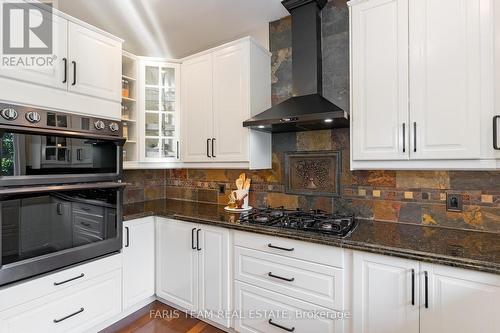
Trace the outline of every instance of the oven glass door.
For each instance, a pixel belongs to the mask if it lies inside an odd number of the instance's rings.
[[[1,166],[0,175],[2,180],[17,179],[53,178],[61,176],[78,175],[89,175],[118,174],[121,170],[119,170],[121,146],[115,140],[100,140],[89,138],[77,138],[73,137],[20,133],[16,133],[7,130],[1,132],[0,159]]]
[[[74,191],[57,191],[45,193],[14,195],[3,195],[0,202],[1,212],[0,218],[1,238],[0,285],[27,277],[30,273],[40,273],[119,250],[121,246],[121,188],[100,189],[96,188]]]

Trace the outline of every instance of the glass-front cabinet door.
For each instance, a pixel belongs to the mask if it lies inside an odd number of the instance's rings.
[[[180,112],[179,108],[180,102],[179,87],[180,89],[180,64],[150,61],[143,61],[141,66],[142,90],[143,88],[141,105],[142,113],[141,160],[147,162],[154,162],[176,160],[180,159],[180,132]]]

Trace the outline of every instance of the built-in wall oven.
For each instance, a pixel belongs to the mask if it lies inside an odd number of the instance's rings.
[[[119,121],[83,116],[0,103],[0,254],[0,285],[6,284],[119,251],[122,243],[121,227],[122,221],[123,183],[121,183],[122,169],[122,147],[125,141],[121,135],[121,125]]]

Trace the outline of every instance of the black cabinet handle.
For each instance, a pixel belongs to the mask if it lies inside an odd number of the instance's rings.
[[[177,147],[176,154],[178,160],[180,157],[180,153],[179,149],[180,149],[179,145],[179,141],[177,141],[176,144]]]
[[[54,319],[53,321],[54,323],[58,323],[63,321],[76,315],[83,312],[84,310],[83,306],[82,308],[79,308],[81,309],[71,314],[59,319]]]
[[[129,227],[125,227],[126,233],[126,242],[125,247],[129,247],[130,244],[129,239]]]
[[[76,85],[77,75],[76,62],[74,61],[72,61],[73,69],[73,80],[72,84],[73,86]]]
[[[273,322],[272,319],[269,319],[268,323],[271,325],[272,325],[286,331],[290,332],[294,332],[295,328],[296,327],[288,328],[286,327]]]
[[[268,245],[269,248],[280,249],[278,250],[290,251],[288,252],[294,251],[294,248],[286,248],[272,245],[270,242]]]
[[[425,307],[426,309],[429,308],[428,297],[428,273],[426,270],[424,273],[424,284],[425,292],[424,297]]]
[[[197,231],[197,235],[196,235],[197,237],[196,248],[199,252],[200,251],[202,250],[200,246],[199,245],[199,234],[201,230],[202,229],[198,229]]]
[[[207,144],[206,149],[207,157],[209,157],[210,159],[211,156],[209,151],[210,147],[210,139],[207,139],[207,143],[205,144]]]
[[[192,243],[191,241],[192,245],[192,248],[193,250],[197,248],[194,243],[194,232],[196,229],[197,228],[192,228],[192,234],[191,232],[192,238]]]
[[[498,132],[499,128],[498,127],[498,123],[500,119],[500,115],[498,115],[493,117],[493,148],[496,150],[500,150],[500,145],[498,141],[499,141]]]
[[[404,122],[402,125],[403,144],[403,153],[407,152],[406,151],[406,135],[405,133],[406,129],[406,125]]]
[[[63,76],[64,78],[62,82],[62,83],[66,83],[67,81],[67,58],[63,58],[64,68],[64,76]]]
[[[216,157],[215,152],[214,144],[216,139],[214,138],[212,138],[212,145],[211,143],[212,149],[212,157],[216,158],[214,157]]]
[[[417,152],[417,124],[415,121],[413,125],[414,129],[414,152]]]
[[[57,286],[70,282],[84,277],[85,275],[86,274],[82,273],[80,275],[61,282],[53,282],[54,286]]]
[[[411,269],[411,278],[412,280],[411,285],[412,283],[411,290],[411,304],[414,305],[415,305],[415,270],[413,269]]]
[[[81,161],[82,160],[81,155],[82,149],[78,149],[76,150],[77,156],[77,161]]]
[[[274,278],[279,279],[290,282],[294,281],[294,278],[287,278],[275,275],[271,272],[270,273],[269,271],[268,276]]]

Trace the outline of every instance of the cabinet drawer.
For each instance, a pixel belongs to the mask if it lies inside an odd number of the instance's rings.
[[[242,333],[284,333],[288,330],[297,333],[325,333],[342,332],[343,328],[343,324],[342,320],[334,320],[334,313],[330,310],[276,293],[243,283],[235,281],[235,307],[236,313],[241,313],[241,316],[235,322],[235,330]],[[275,326],[280,324],[283,328]],[[316,317],[312,316],[315,311]]]
[[[0,311],[5,310],[47,295],[52,293],[56,293],[111,271],[121,268],[122,264],[122,254],[117,254],[111,256],[79,265],[64,269],[60,271],[26,281],[0,288]]]
[[[310,261],[331,266],[342,268],[344,267],[344,252],[341,248],[323,245],[288,239],[279,237],[269,236],[237,231],[234,235],[234,244],[238,246],[249,248],[270,253],[278,254],[283,256]]]
[[[104,207],[80,203],[73,203],[73,210],[79,211],[88,214],[97,215],[103,217],[104,215]]]
[[[0,313],[0,331],[4,333],[57,332],[83,332],[121,312],[121,268],[79,284],[60,292],[52,294],[4,311]]]
[[[343,269],[333,267],[254,250],[236,246],[234,247],[235,269],[235,279],[291,296],[332,309],[342,309],[343,305]]]

